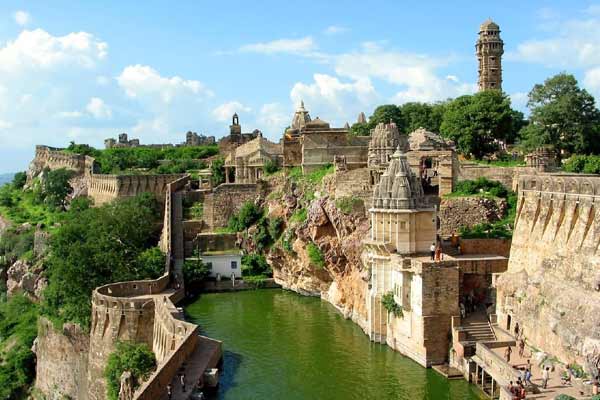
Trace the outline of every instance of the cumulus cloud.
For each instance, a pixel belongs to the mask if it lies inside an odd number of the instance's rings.
[[[168,77],[163,77],[152,67],[138,64],[125,67],[117,79],[119,86],[123,88],[128,97],[137,98],[151,96],[158,96],[163,103],[171,103],[174,98],[182,94],[190,94],[202,97],[210,97],[214,94],[209,90],[200,82],[196,80],[187,80],[178,76]]]
[[[213,109],[212,113],[214,117],[215,117],[217,121],[228,121],[232,117],[234,113],[250,112],[251,108],[244,105],[238,101],[231,101],[222,104]]]
[[[279,103],[268,103],[261,106],[257,119],[258,124],[267,134],[270,139],[275,141],[279,139],[285,127],[289,126],[292,118],[291,110],[287,110]]]
[[[299,104],[302,99],[311,109],[313,117],[319,115],[324,119],[331,118],[335,118],[331,122],[340,125],[347,121],[354,120],[356,116],[361,110],[372,107],[377,102],[378,96],[371,82],[368,78],[361,78],[347,82],[342,81],[337,77],[325,74],[314,74],[312,83],[305,83],[299,82],[294,85],[289,96],[294,104]]]
[[[282,53],[299,54],[308,53],[314,51],[317,47],[312,37],[308,36],[300,39],[279,39],[267,42],[262,42],[244,45],[239,50],[243,52],[247,52],[265,54],[269,54],[267,55]]]
[[[105,103],[101,98],[96,97],[92,97],[88,103],[86,109],[94,118],[99,119],[108,119],[112,117],[112,111]]]
[[[16,40],[8,42],[4,47],[0,48],[0,71],[9,72],[19,72],[25,69],[37,68],[42,69],[50,69],[61,66],[80,66],[88,68],[94,67],[98,61],[106,58],[108,47],[107,43],[99,40],[91,34],[84,32],[70,33],[64,36],[53,36],[40,28],[32,31],[26,30],[20,33]]]
[[[16,23],[21,26],[25,26],[29,24],[31,22],[31,18],[30,14],[25,11],[20,10],[15,12],[13,16]]]

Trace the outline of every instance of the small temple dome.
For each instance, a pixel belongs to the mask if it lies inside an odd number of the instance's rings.
[[[326,129],[330,127],[329,123],[323,120],[322,120],[318,117],[315,118],[315,119],[306,123],[306,127],[309,128]]]
[[[422,205],[424,195],[421,183],[409,166],[406,155],[398,148],[392,156],[388,167],[381,177],[379,184],[375,187],[373,195],[373,208],[386,209],[415,209]]]
[[[291,124],[290,128],[299,130],[305,127],[307,123],[311,122],[311,118],[308,111],[305,109],[303,100],[300,105],[294,114]]]

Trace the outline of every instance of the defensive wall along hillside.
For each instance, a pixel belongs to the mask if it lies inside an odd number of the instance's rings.
[[[517,213],[508,269],[497,281],[497,294],[499,323],[503,328],[512,330],[517,321],[532,345],[559,357],[562,361],[583,364],[585,356],[600,347],[600,177],[595,176],[556,174],[523,175],[518,178],[518,196]]]

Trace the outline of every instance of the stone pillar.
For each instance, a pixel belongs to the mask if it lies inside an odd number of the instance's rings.
[[[230,183],[229,180],[229,167],[225,167],[225,181],[226,183]]]

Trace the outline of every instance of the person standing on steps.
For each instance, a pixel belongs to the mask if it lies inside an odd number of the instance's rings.
[[[525,346],[525,342],[523,338],[521,338],[519,342],[519,356],[522,357],[523,357]]]
[[[550,368],[548,367],[547,367],[543,370],[542,375],[542,386],[545,390],[547,387],[547,386],[549,379],[549,372]]]
[[[511,346],[508,346],[505,351],[505,358],[507,363],[510,363],[510,359],[512,351],[512,350]]]
[[[519,337],[519,332],[520,334],[519,328],[519,324],[518,321],[515,325],[514,329],[514,333],[515,339],[518,339]]]
[[[434,260],[435,255],[436,247],[435,243],[432,243],[430,247],[430,248],[431,261],[435,261]]]
[[[185,378],[185,373],[182,373],[180,376],[180,381],[182,388],[182,392],[186,392],[186,390],[185,383],[186,385]]]

